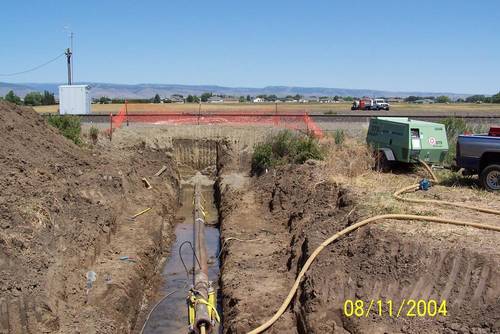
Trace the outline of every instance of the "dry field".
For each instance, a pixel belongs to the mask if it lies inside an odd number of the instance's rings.
[[[352,103],[344,102],[346,103],[328,104],[287,104],[283,103],[277,104],[269,103],[255,104],[251,103],[221,104],[209,104],[205,103],[201,105],[201,112],[274,112],[277,110],[284,113],[289,112],[333,113],[338,113],[351,112],[350,107]],[[498,113],[500,116],[500,105],[496,104],[468,104],[464,103],[450,104],[436,104],[428,105],[399,103],[392,105],[391,112],[420,112],[465,113],[481,112],[488,113]],[[160,104],[145,103],[141,104],[128,104],[128,112],[180,112],[195,113],[200,111],[200,104],[189,103],[183,104]],[[124,104],[92,104],[92,111],[96,113],[117,113]],[[45,106],[33,107],[37,112],[44,113],[57,112],[58,106],[54,105],[52,106]],[[359,113],[359,111],[354,111],[354,113]]]

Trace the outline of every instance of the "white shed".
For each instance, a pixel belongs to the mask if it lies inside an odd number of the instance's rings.
[[[61,115],[66,114],[91,114],[91,104],[90,87],[87,85],[60,85],[59,88],[59,112]]]

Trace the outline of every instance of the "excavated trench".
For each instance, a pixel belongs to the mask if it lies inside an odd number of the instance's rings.
[[[285,166],[258,178],[248,177],[248,161],[227,142],[187,140],[173,140],[173,149],[182,178],[182,205],[177,212],[176,238],[162,272],[164,280],[155,293],[161,297],[173,291],[179,291],[166,299],[153,313],[144,333],[185,333],[187,328],[186,291],[187,274],[177,250],[183,241],[192,239],[192,192],[196,173],[202,171],[203,191],[211,227],[207,228],[208,254],[210,258],[210,279],[220,285],[219,311],[225,310],[220,331],[230,334],[248,332],[270,318],[279,307],[309,255],[324,239],[361,219],[357,208],[362,199],[347,187],[322,179],[321,165]],[[497,333],[500,329],[500,321],[498,317],[500,288],[496,279],[499,273],[499,258],[477,247],[475,240],[464,240],[463,244],[453,244],[445,240],[450,233],[446,228],[433,230],[395,222],[363,228],[329,246],[316,260],[304,278],[287,310],[270,329],[268,333],[448,333]],[[373,313],[363,317],[347,317],[342,313],[345,300],[390,301],[398,306],[404,299],[449,301],[448,316],[437,317],[389,316],[386,308],[381,314]],[[181,256],[192,266],[192,254],[186,246]],[[479,237],[485,242],[489,240],[486,232],[480,232]]]
[[[219,280],[219,265],[220,241],[219,222],[215,181],[217,172],[218,141],[212,140],[173,139],[173,152],[181,178],[180,197],[180,205],[175,215],[174,241],[171,246],[169,254],[161,270],[161,283],[157,285],[153,295],[167,297],[159,303],[151,313],[142,330],[146,334],[175,333],[188,333],[187,317],[188,313],[186,302],[189,288],[193,285],[193,269],[195,264],[192,249],[189,243],[193,243],[193,209],[194,187],[196,183],[201,184],[202,194],[202,202],[205,215],[205,240],[208,259],[209,279],[217,288]],[[217,325],[212,333],[222,332],[222,328]],[[218,308],[221,315],[221,307],[219,303]]]

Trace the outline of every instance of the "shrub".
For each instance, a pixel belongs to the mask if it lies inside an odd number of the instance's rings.
[[[273,162],[273,154],[272,147],[270,143],[257,144],[254,150],[252,158],[252,171],[259,173],[266,169],[271,167]]]
[[[91,126],[90,131],[89,129],[89,134],[91,141],[92,139],[93,144],[96,144],[98,140],[98,137],[99,131],[95,126]]]
[[[315,159],[322,160],[324,156],[323,151],[318,142],[314,137],[307,135],[292,132],[288,130],[284,130],[275,135],[268,138],[265,142],[258,144],[254,147],[254,152],[252,158],[252,172],[258,174],[262,173],[266,169],[279,165],[291,163],[301,164],[310,159]]]
[[[449,148],[448,152],[443,162],[447,165],[451,165],[454,161],[456,154],[456,145],[459,134],[460,135],[468,132],[473,133],[478,133],[486,131],[484,125],[471,125],[466,123],[464,119],[460,118],[452,117],[448,117],[442,122],[445,126]]]
[[[344,130],[340,129],[336,129],[334,133],[334,140],[336,145],[341,145],[344,143],[345,139],[345,134]]]
[[[304,136],[296,141],[294,147],[294,163],[301,164],[310,159],[322,160],[324,156],[323,151],[315,138],[311,136]]]
[[[81,144],[81,140],[80,136],[81,132],[81,125],[80,118],[76,116],[64,115],[51,115],[48,119],[48,123],[53,126],[57,128],[62,135],[71,140],[77,145]]]

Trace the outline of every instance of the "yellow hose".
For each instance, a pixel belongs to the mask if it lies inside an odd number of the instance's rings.
[[[420,188],[420,184],[414,184],[396,191],[393,195],[397,200],[413,203],[427,204],[428,203],[434,204],[441,205],[453,206],[463,208],[477,211],[491,214],[500,215],[500,210],[485,208],[478,207],[460,203],[456,203],[447,201],[440,200],[424,199],[414,199],[406,198],[402,197],[402,194],[412,191],[416,191]],[[431,168],[423,161],[419,159],[419,161],[427,170],[431,174],[433,181],[437,184],[439,184],[439,180],[433,172]]]
[[[432,178],[435,183],[439,183],[439,181],[438,179],[428,164],[424,161],[420,159],[418,159],[418,160],[430,174],[432,177]]]
[[[402,214],[387,214],[385,215],[380,215],[369,218],[354,224],[340,231],[324,241],[314,251],[307,260],[297,277],[291,289],[286,298],[274,316],[263,324],[248,333],[249,334],[254,334],[261,333],[274,324],[285,311],[293,298],[299,286],[301,280],[315,259],[324,248],[342,236],[347,234],[361,227],[377,221],[386,219],[427,221],[436,223],[457,225],[458,226],[468,226],[476,228],[500,232],[500,226],[495,226],[483,224],[466,222],[441,218],[439,217]]]
[[[500,215],[500,210],[485,208],[477,207],[465,204],[446,201],[441,200],[425,199],[421,199],[405,198],[400,195],[411,191],[415,191],[419,189],[419,184],[415,184],[410,186],[403,188],[395,192],[393,195],[396,199],[407,202],[414,203],[429,203],[441,205],[445,205],[459,207],[477,211],[491,214]]]
[[[405,214],[387,214],[372,217],[359,222],[352,225],[331,236],[320,244],[309,257],[302,268],[286,298],[276,313],[268,321],[247,333],[250,334],[256,334],[261,333],[274,324],[286,310],[297,291],[301,280],[315,259],[324,248],[339,238],[363,226],[382,220],[388,219],[414,221],[426,221],[443,224],[448,224],[460,226],[467,226],[475,228],[500,232],[500,226],[494,226],[485,224],[466,222],[431,216],[425,216]],[[409,199],[402,197],[401,194],[411,191],[416,191],[421,187],[418,183],[401,189],[393,194],[396,199],[408,202],[419,203],[430,203],[444,205],[448,205],[465,208],[488,213],[500,215],[500,211],[491,209],[479,208],[463,204],[437,200]],[[439,183],[438,179],[429,166],[424,162],[419,160],[429,172],[435,183]]]

